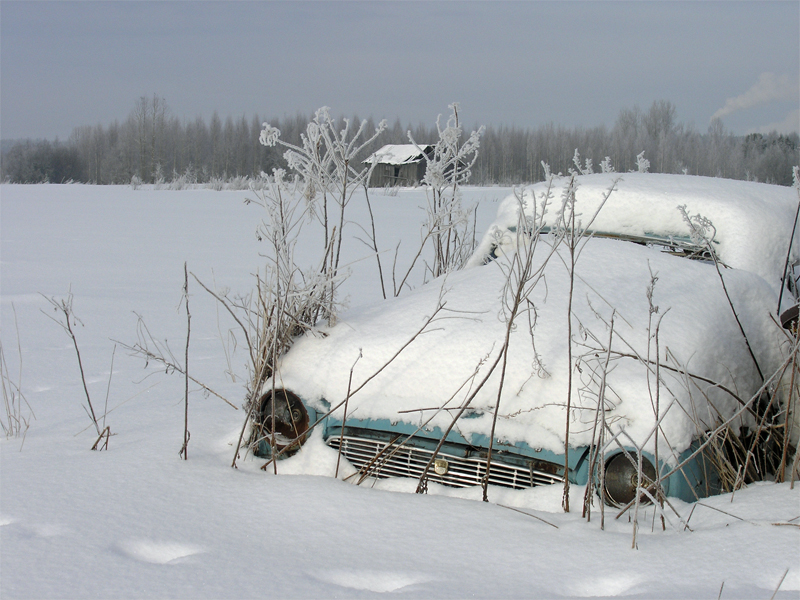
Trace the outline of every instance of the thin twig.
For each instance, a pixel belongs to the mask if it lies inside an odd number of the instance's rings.
[[[500,504],[496,505],[525,515],[531,517],[559,530],[558,526],[537,516],[524,511],[513,507]]]
[[[161,363],[169,370],[182,374],[185,372],[183,367],[179,364],[165,357],[161,354],[157,354],[137,343],[133,346],[117,340],[112,340],[127,350],[137,355],[144,357],[146,361],[152,360]],[[207,392],[217,397],[236,410],[238,410],[237,406],[205,384],[189,374],[189,379]]]
[[[782,576],[775,590],[770,599],[770,600],[774,600],[774,599],[778,592],[783,582],[789,571],[788,567]]]
[[[226,309],[243,331],[247,345],[251,353],[251,360],[255,365],[255,357],[252,355],[253,347],[250,341],[248,330],[233,310],[225,300],[206,286],[193,272],[192,275],[193,277],[201,287],[216,299]]]
[[[359,350],[359,354],[351,367],[349,375],[347,393],[344,405],[339,447],[334,478],[338,479],[338,475],[342,450],[344,444],[343,441],[346,423],[349,400],[351,396],[351,391],[353,372],[358,361],[362,358],[362,354]]]
[[[783,292],[785,288],[788,268],[790,262],[794,237],[797,231],[798,217],[800,217],[800,181],[798,181],[795,186],[798,194],[798,202],[791,235],[789,240],[786,259],[784,265],[783,274],[781,280],[781,286],[778,300],[778,306],[776,314],[780,316],[781,302],[783,296]],[[794,174],[798,174],[796,170]]]
[[[69,292],[67,299],[63,299],[59,302],[54,298],[41,295],[53,305],[55,309],[62,312],[65,318],[65,324],[44,312],[44,314],[59,325],[66,331],[73,343],[75,350],[78,362],[81,380],[89,408],[90,417],[95,426],[98,436],[100,436],[101,432],[90,397],[87,385],[80,352],[78,345],[77,340],[72,328],[71,319],[75,318],[76,322],[79,322],[72,312],[72,304],[73,296]]]
[[[112,353],[111,363],[110,368],[104,407],[103,420],[102,425],[104,429],[106,425],[106,417],[108,413],[108,400],[110,392],[110,387],[113,373],[114,365],[114,361],[116,349],[117,345],[115,343]]]
[[[185,383],[185,401],[184,438],[183,445],[179,453],[184,460],[188,460],[188,446],[190,435],[188,428],[189,389],[189,351],[191,327],[191,316],[189,306],[188,275],[187,264],[185,261],[184,266],[185,281],[184,284],[184,295],[187,318],[187,335],[186,340],[184,369]]]

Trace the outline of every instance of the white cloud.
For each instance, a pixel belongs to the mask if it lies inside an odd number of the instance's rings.
[[[769,133],[773,131],[784,134],[795,132],[800,132],[800,109],[795,109],[789,113],[783,121],[777,122],[757,128],[759,133]]]
[[[724,106],[712,115],[711,119],[720,118],[740,110],[746,109],[773,101],[782,100],[790,98],[797,98],[800,91],[797,81],[792,82],[787,74],[779,76],[774,73],[767,72],[760,74],[757,82],[748,90],[742,94],[733,98],[728,98]]]

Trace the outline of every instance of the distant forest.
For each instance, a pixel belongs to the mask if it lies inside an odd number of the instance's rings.
[[[69,181],[99,184],[164,183],[179,181],[183,184],[245,181],[285,165],[281,147],[264,147],[258,142],[263,120],[259,116],[221,119],[215,112],[207,124],[202,117],[185,121],[172,115],[163,97],[140,97],[125,120],[106,125],[78,126],[66,141],[22,140],[3,148],[0,170],[2,181],[17,183],[60,183]],[[597,169],[608,156],[615,171],[624,172],[637,169],[637,155],[644,151],[652,172],[693,174],[792,185],[792,166],[800,164],[800,139],[796,133],[786,135],[753,133],[740,137],[726,131],[721,120],[716,120],[702,133],[676,120],[676,107],[669,101],[655,101],[647,111],[637,107],[622,109],[613,127],[568,128],[552,124],[531,128],[486,125],[471,182],[478,185],[531,183],[543,179],[542,160],[549,164],[553,172],[566,172],[572,167],[575,149]],[[384,145],[408,143],[409,129],[418,144],[436,143],[438,136],[434,119],[429,125],[403,126],[398,119],[377,138],[369,153]],[[280,130],[282,139],[298,145],[310,117],[301,114],[268,121]],[[368,132],[377,124],[370,118]]]

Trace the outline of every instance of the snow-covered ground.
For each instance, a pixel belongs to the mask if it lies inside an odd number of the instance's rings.
[[[663,532],[649,510],[641,520],[638,550],[631,550],[632,527],[627,515],[616,521],[609,509],[603,532],[596,507],[591,520],[560,512],[560,487],[519,491],[493,490],[491,504],[481,503],[477,491],[458,492],[432,485],[429,495],[413,495],[414,483],[395,479],[372,488],[354,486],[331,477],[335,455],[314,438],[309,451],[281,464],[278,477],[258,470],[263,461],[248,458],[229,468],[244,415],[213,396],[194,390],[190,396],[188,461],[178,460],[183,437],[183,380],[116,349],[110,388],[108,382],[115,341],[136,343],[138,314],[152,333],[182,357],[186,336],[186,314],[181,302],[184,264],[208,285],[238,293],[249,293],[262,260],[254,231],[262,215],[258,206],[243,203],[249,192],[131,190],[124,186],[0,186],[2,343],[11,378],[20,385],[35,416],[25,437],[0,441],[0,594],[1,598],[212,597],[373,597],[387,592],[400,597],[513,597],[770,598],[780,583],[777,598],[797,598],[800,590],[800,486],[761,484],[694,504],[674,503],[687,527],[674,518]],[[189,372],[238,406],[243,400],[245,358],[226,333],[234,326],[207,293],[190,279],[191,338]],[[400,265],[418,239],[424,191],[404,190],[395,196],[373,193],[380,247],[388,249],[386,264],[401,237]],[[103,413],[109,388],[106,421],[114,435],[106,452],[90,452],[96,434],[87,416],[75,352],[68,337],[49,317],[59,318],[42,294],[62,299],[71,291],[78,323],[76,333],[95,409]],[[354,273],[342,287],[353,313],[380,298],[376,264],[362,243],[352,239],[345,251]],[[507,188],[467,188],[465,202],[479,202],[478,229],[491,223]],[[351,218],[365,222],[362,201],[356,196]],[[573,486],[576,507],[583,489]],[[351,225],[347,237],[360,233]]]

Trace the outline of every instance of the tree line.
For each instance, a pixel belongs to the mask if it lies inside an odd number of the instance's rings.
[[[606,159],[618,173],[637,169],[637,157],[642,151],[650,162],[650,172],[693,174],[792,185],[792,167],[800,163],[800,138],[797,134],[759,133],[737,136],[726,130],[721,120],[714,120],[704,133],[676,120],[676,107],[670,101],[655,101],[647,111],[637,107],[622,109],[613,127],[571,128],[549,124],[533,128],[488,125],[485,129],[470,183],[482,185],[531,183],[543,179],[542,160],[555,172],[566,172],[572,167],[575,150],[597,167]],[[69,181],[100,184],[161,183],[178,181],[188,184],[248,179],[286,166],[281,151],[258,143],[263,121],[259,116],[222,119],[215,111],[208,123],[200,116],[191,121],[174,117],[163,97],[140,97],[124,121],[75,128],[67,141],[30,140],[18,141],[2,151],[0,178],[11,183],[60,183]],[[403,126],[399,118],[373,141],[362,159],[385,144],[408,144],[408,131],[420,145],[437,140],[436,123]],[[282,139],[297,146],[311,116],[299,114],[269,119],[269,124],[280,129]]]

